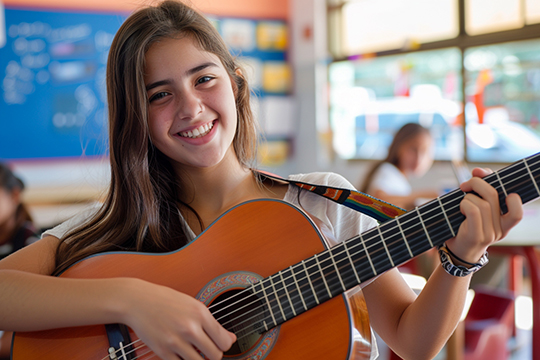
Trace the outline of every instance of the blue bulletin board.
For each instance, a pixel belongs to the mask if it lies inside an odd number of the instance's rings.
[[[128,14],[95,13],[54,10],[56,11],[5,8],[5,44],[0,43],[0,161],[10,161],[27,159],[76,158],[82,156],[93,157],[107,155],[107,120],[105,75],[108,51],[114,35]],[[228,42],[232,53],[241,57],[252,71],[251,85],[259,96],[274,95],[286,95],[290,90],[290,72],[286,58],[287,38],[285,21],[276,20],[229,19],[211,18],[217,28]]]
[[[107,54],[114,35],[126,17],[117,14],[35,11],[5,8],[6,43],[0,50],[1,97],[0,102],[0,159],[5,160],[90,156],[99,156],[107,153],[107,145],[105,73]]]

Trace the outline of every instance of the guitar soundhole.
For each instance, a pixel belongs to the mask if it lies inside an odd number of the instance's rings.
[[[225,354],[231,356],[242,354],[252,348],[258,342],[265,330],[263,322],[265,318],[264,312],[265,308],[259,298],[250,291],[243,289],[234,289],[226,292],[218,296],[213,303],[211,310],[217,320],[228,330],[236,334],[237,340]]]

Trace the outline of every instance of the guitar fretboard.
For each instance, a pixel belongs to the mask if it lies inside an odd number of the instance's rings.
[[[366,282],[392,268],[398,266],[455,236],[465,217],[461,214],[459,205],[466,194],[459,188],[377,227],[369,230],[336,246],[297,263],[254,284],[236,297],[235,302],[245,304],[226,314],[228,321],[220,321],[231,306],[221,307],[212,314],[227,328],[242,336],[264,332],[362,283]],[[501,213],[507,213],[505,199],[509,193],[518,193],[524,204],[540,196],[540,152],[506,167],[483,178],[498,191]]]

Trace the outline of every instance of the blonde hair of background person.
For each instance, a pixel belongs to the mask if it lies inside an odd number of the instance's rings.
[[[434,189],[418,190],[411,190],[410,179],[422,177],[429,169],[433,162],[433,139],[430,130],[416,123],[407,123],[397,131],[389,147],[386,158],[373,165],[365,177],[360,187],[360,191],[367,193],[408,210],[414,208],[417,203],[418,199],[431,199],[436,197],[440,194]],[[377,182],[383,174],[393,174],[393,178],[386,178],[381,182]]]
[[[39,241],[0,261],[0,329],[27,331],[96,324],[125,323],[162,359],[201,360],[197,348],[211,360],[218,360],[235,340],[235,335],[225,330],[202,303],[192,297],[172,289],[134,278],[72,279],[53,276],[84,257],[104,251],[123,250],[161,252],[179,248],[191,240],[188,229],[183,226],[180,213],[195,234],[199,234],[227,209],[246,200],[264,198],[283,199],[289,195],[289,186],[267,180],[261,182],[251,168],[255,158],[256,132],[249,105],[249,90],[242,71],[213,26],[201,15],[179,1],[166,1],[137,11],[126,20],[117,33],[110,49],[107,71],[110,147],[111,185],[105,201],[98,211],[60,238],[47,234]],[[395,269],[389,270],[363,288],[372,327],[397,354],[410,359],[433,358],[444,345],[460,318],[470,277],[453,277],[438,266],[418,298]],[[474,190],[479,196],[468,194],[460,205],[466,217],[456,237],[447,241],[448,246],[463,259],[476,262],[490,245],[505,235],[521,218],[522,209],[519,197],[511,194],[507,199],[509,212],[501,217],[496,191],[479,177],[489,172],[475,168],[474,178],[461,186],[464,191]],[[351,219],[372,227],[375,221],[357,213],[353,213],[330,225],[346,227]],[[349,184],[341,176],[328,174],[320,176],[342,185]],[[329,202],[321,198],[312,209],[327,209]],[[193,271],[177,276],[197,276]]]

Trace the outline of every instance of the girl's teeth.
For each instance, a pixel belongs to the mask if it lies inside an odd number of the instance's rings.
[[[195,138],[205,136],[213,127],[213,123],[209,123],[211,124],[206,124],[201,126],[198,128],[191,131],[183,132],[182,132],[178,134],[182,137]]]

